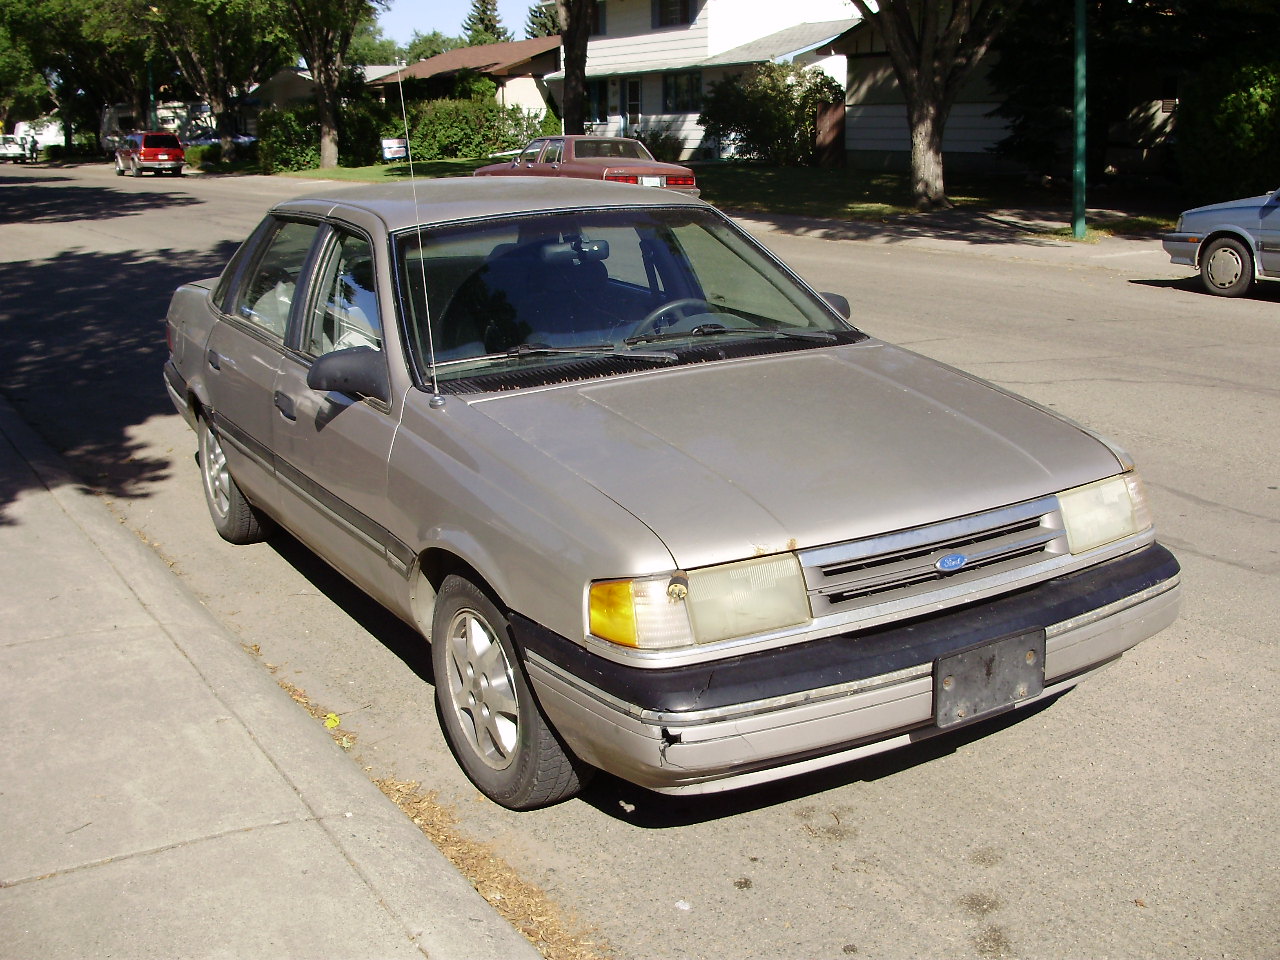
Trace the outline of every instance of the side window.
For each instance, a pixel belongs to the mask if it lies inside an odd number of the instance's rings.
[[[287,326],[295,289],[317,229],[315,224],[283,221],[266,242],[266,247],[256,264],[245,274],[231,311],[235,316],[266,331],[277,339],[283,340]]]
[[[542,157],[542,162],[547,163],[557,163],[561,162],[563,153],[563,140],[550,140]]]
[[[538,156],[542,149],[546,141],[542,140],[535,140],[528,145],[519,157],[519,163],[532,163],[538,161]]]
[[[381,327],[371,245],[364,237],[336,230],[325,254],[316,282],[316,293],[303,335],[302,350],[314,357],[333,351],[361,346],[381,350]]]

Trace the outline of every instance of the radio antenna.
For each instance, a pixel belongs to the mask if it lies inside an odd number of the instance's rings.
[[[445,404],[445,397],[439,392],[430,308],[425,267],[425,252],[422,229],[422,219],[417,192],[411,140],[403,87],[404,72],[408,65],[406,60],[397,59],[397,85],[400,99],[406,156],[408,162],[418,247],[418,257],[427,340],[430,384],[432,396],[430,403],[431,408],[440,408]]]

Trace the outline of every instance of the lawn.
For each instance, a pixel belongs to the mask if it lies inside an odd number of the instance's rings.
[[[726,210],[746,214],[785,214],[846,221],[873,220],[914,213],[908,174],[833,169],[772,167],[743,161],[694,164],[703,199]],[[1017,209],[1045,209],[1063,212],[1069,220],[1071,205],[1070,185],[1046,185],[1016,176],[977,176],[958,174],[947,178],[949,199],[957,206],[976,210]],[[1177,199],[1147,187],[1108,187],[1091,189],[1088,198],[1090,207],[1114,207],[1134,215],[1089,224],[1095,234],[1154,234],[1172,229],[1178,208]],[[295,171],[286,176],[354,181],[381,182],[408,179],[409,164],[397,163],[323,170]],[[467,176],[490,159],[422,161],[414,164],[414,175],[420,178]]]

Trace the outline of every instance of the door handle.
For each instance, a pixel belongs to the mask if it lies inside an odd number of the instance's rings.
[[[274,394],[274,404],[283,416],[290,421],[296,421],[297,417],[293,399],[281,391],[277,390]]]
[[[207,361],[210,367],[215,370],[220,370],[221,359],[218,353],[210,348],[207,353]]]

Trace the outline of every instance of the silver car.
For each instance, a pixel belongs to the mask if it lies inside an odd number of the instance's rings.
[[[171,353],[164,375],[172,400],[196,431],[206,499],[217,531],[234,544],[256,540],[277,522],[431,641],[439,719],[459,763],[484,794],[511,808],[530,808],[570,797],[595,767],[659,792],[701,793],[773,780],[895,748],[1058,694],[1170,623],[1177,613],[1180,566],[1155,539],[1142,485],[1127,456],[1086,429],[973,377],[871,337],[850,325],[844,297],[818,294],[710,205],[669,192],[579,181],[467,178],[319,192],[275,207],[218,277],[178,288],[168,314]]]
[[[1212,294],[1230,297],[1240,296],[1248,292],[1255,280],[1280,280],[1280,188],[1269,194],[1195,208],[1181,213],[1174,232],[1162,236],[1162,246],[1173,262],[1198,269],[1205,289]]]

